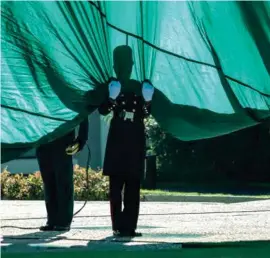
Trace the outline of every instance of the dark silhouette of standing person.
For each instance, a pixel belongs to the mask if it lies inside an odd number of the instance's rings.
[[[103,170],[104,175],[109,176],[110,186],[110,199],[112,226],[114,236],[141,236],[141,234],[136,232],[139,213],[140,201],[140,187],[141,181],[144,171],[146,148],[146,140],[144,120],[150,114],[151,102],[154,91],[152,84],[148,81],[141,82],[130,79],[133,66],[132,49],[128,46],[118,46],[113,52],[114,68],[117,78],[109,80],[108,87],[108,94],[105,100],[99,107],[99,114],[106,115],[113,111],[113,117],[111,121],[107,142]],[[122,199],[122,192],[124,188],[124,198]],[[122,201],[124,206],[122,210]]]
[[[76,139],[75,134],[75,130],[49,143],[41,145],[36,152],[44,187],[45,198],[45,202],[47,213],[47,221],[46,225],[40,227],[40,231],[69,231],[73,216],[74,204],[73,162],[72,159],[72,155],[82,150],[88,139],[88,119],[85,119],[80,125],[78,136]]]

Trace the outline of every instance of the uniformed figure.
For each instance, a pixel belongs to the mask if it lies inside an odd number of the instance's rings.
[[[116,236],[141,236],[141,234],[136,232],[140,202],[140,190],[141,178],[144,172],[146,145],[144,120],[150,113],[150,105],[154,90],[153,86],[148,82],[141,83],[130,79],[133,64],[132,57],[132,50],[127,46],[120,46],[115,49],[114,54],[114,69],[118,78],[111,80],[108,84],[108,96],[99,108],[100,114],[106,115],[113,111],[113,117],[111,121],[107,142],[103,171],[104,175],[109,176],[110,186],[110,195],[111,213],[113,234]],[[124,188],[124,201],[122,198],[122,192]],[[122,200],[125,208],[122,209]]]
[[[74,195],[73,174],[73,166],[72,155],[82,150],[88,138],[88,121],[87,119],[81,123],[79,130],[78,137],[75,139],[75,130],[68,134],[50,143],[42,145],[38,148],[36,153],[44,186],[45,202],[47,213],[47,222],[45,226],[40,227],[40,231],[66,231],[70,230],[70,226],[73,218]]]

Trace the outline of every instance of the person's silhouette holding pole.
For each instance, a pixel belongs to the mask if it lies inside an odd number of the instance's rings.
[[[40,231],[69,231],[73,219],[74,201],[74,188],[73,175],[74,173],[72,155],[73,155],[82,150],[86,143],[88,138],[88,128],[89,130],[88,117],[80,124],[78,136],[76,137],[75,129],[69,133],[51,142],[42,145],[37,148],[36,153],[44,186],[45,200],[47,215],[47,221],[45,225],[40,227]]]

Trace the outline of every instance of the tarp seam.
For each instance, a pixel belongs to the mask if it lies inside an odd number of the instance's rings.
[[[186,61],[211,67],[218,70],[221,70],[221,68],[211,64],[204,62],[199,61],[180,55],[174,53],[156,46],[153,44],[149,42],[142,37],[132,33],[126,31],[108,22],[106,14],[104,14],[100,8],[93,1],[89,1],[89,3],[93,5],[100,13],[101,16],[106,20],[106,24],[110,27],[126,35],[133,37],[142,41],[149,46],[159,51],[177,58],[186,60]],[[223,75],[228,79],[248,88],[255,91],[260,94],[266,97],[270,97],[270,94],[265,93],[260,91],[261,90],[256,89],[250,85],[243,82],[239,80],[225,74]]]

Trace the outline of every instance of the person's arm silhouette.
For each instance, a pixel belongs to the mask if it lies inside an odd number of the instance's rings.
[[[108,115],[110,112],[114,110],[117,105],[117,104],[116,100],[119,95],[121,90],[121,86],[120,82],[115,79],[114,79],[109,83],[108,87],[109,95],[105,100],[99,107],[98,110],[101,115]]]
[[[142,84],[142,95],[145,102],[144,107],[143,105],[143,110],[145,117],[148,117],[150,115],[151,111],[151,104],[154,92],[154,88],[151,82],[147,80],[145,80]]]
[[[81,151],[84,147],[88,139],[88,135],[89,127],[88,117],[80,124],[79,128],[78,137],[75,139],[74,140],[72,144],[67,147],[66,151],[67,155],[73,155]]]

